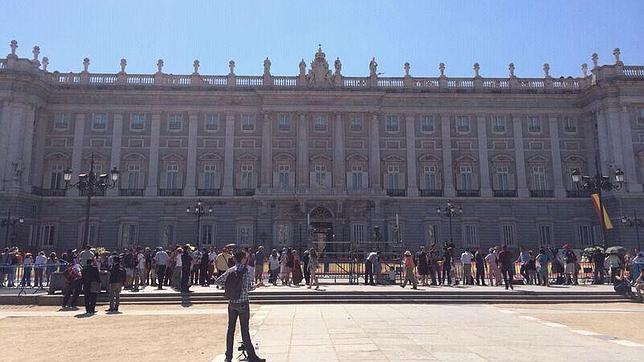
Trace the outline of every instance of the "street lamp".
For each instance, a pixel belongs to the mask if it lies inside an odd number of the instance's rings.
[[[208,206],[206,210],[201,200],[198,200],[195,206],[187,206],[186,211],[187,215],[192,214],[197,217],[197,250],[201,249],[200,248],[200,243],[201,229],[200,231],[201,224],[201,220],[202,216],[212,214],[213,211],[212,206]]]
[[[437,214],[448,218],[449,222],[450,245],[454,245],[453,240],[452,222],[452,218],[462,216],[463,212],[462,207],[456,207],[449,199],[446,204],[442,207],[437,207],[436,210]]]
[[[118,182],[119,176],[119,172],[115,166],[108,174],[97,174],[94,170],[95,164],[93,152],[91,156],[90,170],[86,173],[82,173],[78,175],[78,182],[74,183],[70,183],[72,178],[72,170],[69,168],[65,170],[63,176],[65,183],[65,189],[72,188],[78,188],[82,195],[84,193],[86,197],[86,203],[85,224],[82,243],[82,248],[85,248],[89,243],[89,234],[90,224],[89,224],[91,205],[91,199],[99,193],[103,193],[107,189],[114,188]]]
[[[24,218],[20,217],[16,218],[11,216],[10,208],[7,212],[7,217],[0,222],[0,227],[6,228],[5,235],[5,248],[9,247],[9,243],[10,227],[11,229],[11,233],[15,238],[15,233],[16,224],[24,224]]]
[[[623,187],[624,181],[624,173],[621,169],[617,169],[614,174],[614,178],[612,181],[610,176],[605,176],[601,174],[599,163],[598,155],[595,156],[596,170],[595,176],[583,175],[578,170],[574,170],[571,174],[572,182],[576,185],[577,189],[587,191],[591,194],[597,194],[598,198],[600,218],[602,228],[603,247],[607,248],[606,228],[604,216],[604,212],[602,196],[602,191],[608,192],[614,190],[619,190]]]
[[[639,234],[639,227],[644,226],[642,218],[638,218],[636,209],[633,212],[633,217],[623,216],[620,219],[621,223],[626,226],[635,228],[637,246],[639,252],[641,249]]]

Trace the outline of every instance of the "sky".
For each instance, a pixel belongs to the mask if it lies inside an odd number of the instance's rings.
[[[479,62],[482,76],[507,77],[509,63],[514,62],[518,77],[542,77],[544,63],[549,63],[551,76],[579,76],[581,63],[591,64],[591,53],[598,52],[600,64],[614,64],[613,49],[619,46],[624,64],[644,65],[644,1],[559,0],[520,1],[457,0],[429,1],[330,0],[322,1],[168,1],[164,0],[88,1],[0,0],[0,53],[9,51],[9,41],[18,40],[18,56],[31,58],[33,45],[40,45],[41,55],[50,58],[49,70],[81,72],[83,57],[91,58],[90,73],[118,73],[120,58],[127,58],[127,73],[155,73],[157,59],[164,59],[164,73],[191,74],[194,59],[200,60],[200,74],[228,74],[228,60],[235,59],[237,75],[262,75],[263,61],[268,55],[272,63],[271,73],[275,75],[296,75],[302,57],[309,65],[320,43],[332,69],[335,57],[340,57],[343,65],[342,74],[349,76],[368,76],[370,59],[375,56],[382,76],[403,76],[403,63],[410,62],[412,76],[439,76],[438,63],[445,63],[447,77],[472,77],[472,63]]]

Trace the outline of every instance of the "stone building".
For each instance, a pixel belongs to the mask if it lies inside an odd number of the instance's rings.
[[[40,48],[34,46],[32,59],[18,57],[14,41],[9,55],[0,61],[0,212],[26,218],[9,236],[25,248],[60,250],[80,245],[85,226],[85,197],[76,189],[65,189],[64,170],[71,168],[76,183],[78,174],[89,170],[92,158],[99,174],[116,167],[121,177],[115,188],[93,198],[89,227],[89,243],[109,247],[134,245],[166,245],[197,239],[197,217],[184,211],[199,200],[214,210],[201,219],[200,243],[220,246],[228,242],[301,247],[313,242],[328,252],[368,248],[374,240],[382,242],[381,248],[414,247],[421,243],[447,240],[450,236],[448,220],[435,211],[450,199],[464,210],[462,216],[452,219],[453,240],[458,246],[525,245],[558,245],[565,242],[581,247],[601,242],[601,230],[589,196],[570,182],[572,169],[594,176],[596,153],[603,174],[612,176],[617,168],[625,172],[623,189],[606,193],[602,197],[615,227],[607,233],[609,242],[635,246],[635,230],[619,222],[621,215],[630,216],[635,209],[644,217],[644,66],[624,66],[616,48],[614,65],[599,65],[595,54],[590,72],[584,63],[581,77],[551,77],[548,64],[544,64],[544,78],[519,78],[512,63],[507,78],[484,78],[477,63],[472,77],[449,78],[441,62],[438,77],[413,77],[406,62],[403,77],[379,77],[375,58],[369,62],[369,77],[344,77],[340,60],[334,60],[332,70],[321,48],[308,66],[302,59],[297,76],[272,76],[270,60],[265,59],[263,76],[237,76],[233,60],[228,75],[201,75],[197,59],[191,75],[164,74],[161,59],[154,74],[127,74],[125,58],[121,60],[119,73],[89,73],[90,59],[84,59],[81,73],[49,71],[47,58],[39,59]]]

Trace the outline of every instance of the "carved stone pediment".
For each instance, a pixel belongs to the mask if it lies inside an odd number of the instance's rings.
[[[310,69],[307,77],[309,86],[318,87],[331,85],[331,72],[329,69],[329,65],[326,59],[326,55],[325,54],[320,47],[315,55],[314,61],[311,64],[311,69]]]

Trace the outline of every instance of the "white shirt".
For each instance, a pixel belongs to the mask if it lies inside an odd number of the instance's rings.
[[[167,263],[169,259],[169,257],[167,253],[165,251],[161,250],[162,251],[158,251],[155,255],[155,259],[156,263],[159,267],[159,265],[167,266]]]
[[[485,261],[488,263],[488,267],[492,268],[496,268],[497,266],[497,257],[494,253],[490,253],[485,257]]]
[[[470,252],[466,251],[462,253],[461,258],[461,263],[464,264],[471,264],[472,258],[473,260],[473,256]]]
[[[141,270],[145,269],[145,256],[141,253],[140,252],[137,256],[138,264],[139,269]]]
[[[182,267],[182,261],[181,254],[177,254],[175,257],[175,267]]]
[[[35,259],[35,266],[38,267],[42,267],[46,264],[47,258],[43,255],[37,255]]]

